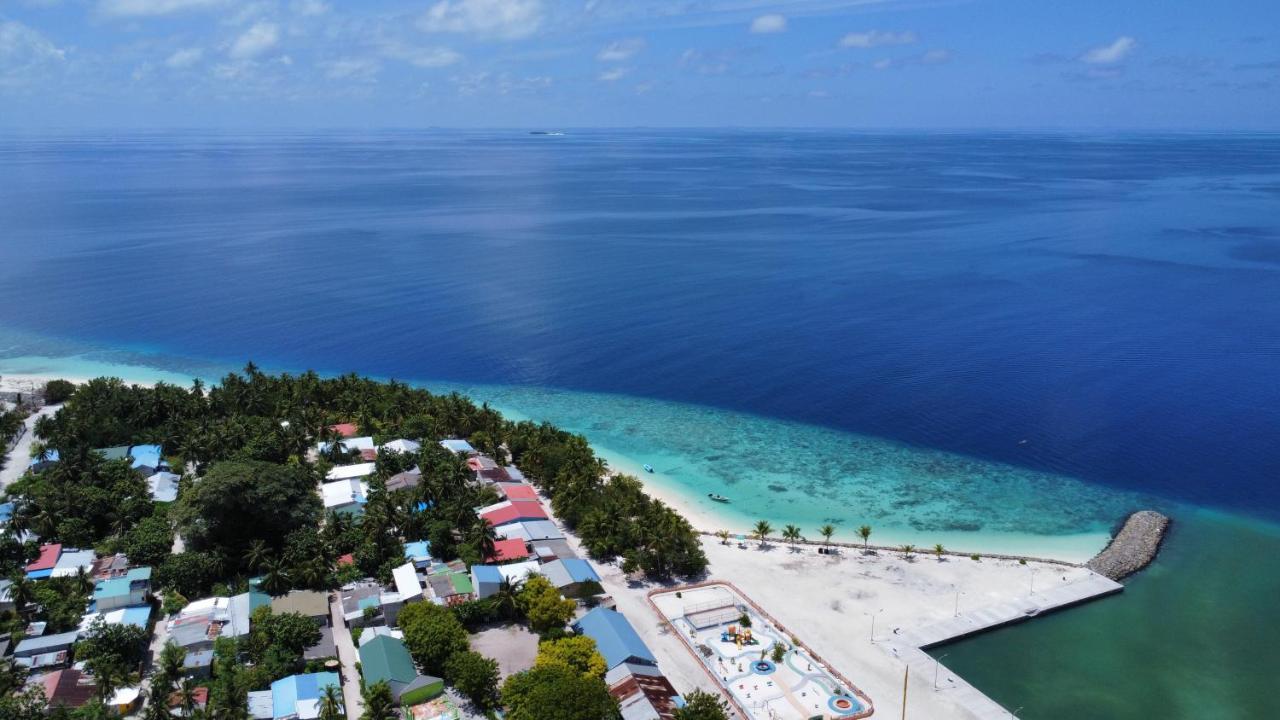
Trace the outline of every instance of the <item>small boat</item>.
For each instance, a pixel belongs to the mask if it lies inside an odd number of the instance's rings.
[[[643,468],[646,472],[651,474],[655,472],[654,468],[649,464],[645,464],[644,463]]]
[[[730,499],[728,497],[714,493],[708,493],[708,497],[712,500],[717,502],[726,503],[730,502]]]

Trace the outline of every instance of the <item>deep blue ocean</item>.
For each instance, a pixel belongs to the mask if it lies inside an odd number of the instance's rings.
[[[96,373],[147,368],[208,376],[251,359],[268,369],[312,369],[426,381],[583,432],[623,470],[651,461],[659,470],[645,482],[668,484],[705,506],[706,490],[734,496],[715,522],[836,522],[842,534],[871,521],[876,539],[1090,554],[1128,509],[1157,506],[1176,517],[1161,558],[1116,597],[939,650],[949,666],[1026,720],[1279,717],[1280,625],[1269,621],[1280,589],[1280,176],[1280,136],[949,134],[628,130],[537,136],[520,131],[279,134],[0,135],[0,371]]]
[[[517,131],[230,135],[188,133],[0,137],[0,326],[53,338],[238,364],[248,357],[265,366],[610,392],[702,404],[822,425],[1274,518],[1280,513],[1280,230],[1280,137],[656,131],[636,130],[537,136]]]

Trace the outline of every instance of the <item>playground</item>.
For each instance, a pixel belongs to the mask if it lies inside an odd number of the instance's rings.
[[[716,584],[656,594],[650,600],[688,647],[751,720],[806,720],[812,718],[840,719],[866,716],[870,704],[759,611],[735,589],[725,584]]]

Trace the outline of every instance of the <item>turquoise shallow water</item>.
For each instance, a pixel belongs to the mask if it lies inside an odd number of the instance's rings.
[[[635,474],[714,519],[694,519],[703,529],[747,532],[757,519],[768,519],[776,528],[793,522],[812,538],[823,523],[835,524],[838,538],[852,541],[858,525],[871,524],[875,542],[946,546],[976,552],[1018,552],[1082,560],[1100,549],[1117,520],[1130,510],[1155,504],[1154,499],[1100,487],[1072,479],[820,427],[701,406],[619,395],[509,386],[477,385],[423,381],[436,392],[455,391],[489,403],[513,417],[546,420],[587,436],[614,468]],[[0,373],[60,374],[85,377],[116,374],[132,379],[186,383],[191,375],[179,370],[115,364],[107,354],[58,358],[22,356],[0,360]],[[708,492],[731,497],[730,505],[709,500]],[[644,462],[656,468],[653,475],[642,471]]]

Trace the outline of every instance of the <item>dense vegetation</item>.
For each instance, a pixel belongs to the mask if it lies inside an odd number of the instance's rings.
[[[609,474],[583,438],[544,424],[507,422],[495,411],[456,395],[440,396],[396,382],[378,382],[350,375],[325,380],[315,374],[267,375],[251,365],[208,389],[199,380],[189,388],[161,384],[150,389],[101,378],[80,386],[49,384],[45,397],[65,402],[60,412],[35,422],[36,454],[60,459],[12,484],[7,494],[16,503],[12,529],[33,531],[44,541],[128,554],[133,563],[150,565],[166,611],[175,611],[192,598],[243,591],[249,577],[261,577],[261,589],[275,596],[296,588],[329,589],[360,576],[389,581],[392,569],[403,562],[405,540],[429,540],[434,558],[475,564],[491,554],[496,534],[474,509],[498,501],[497,493],[476,483],[465,459],[437,445],[440,438],[460,437],[501,462],[515,462],[551,499],[554,512],[579,534],[591,555],[658,577],[698,574],[707,564],[694,531],[678,513],[646,496],[636,478]],[[547,697],[576,705],[574,717],[611,718],[617,711],[601,681],[603,662],[584,639],[560,639],[575,607],[544,579],[536,577],[519,588],[504,586],[496,596],[448,610],[428,603],[411,604],[399,614],[409,650],[424,672],[442,676],[486,712],[505,702],[514,718],[529,717]],[[218,640],[210,682],[210,712],[237,716],[248,692],[306,667],[301,652],[316,641],[314,624],[300,616],[273,615],[264,607],[253,618],[252,633],[238,641]],[[30,582],[20,572],[39,548],[0,535],[0,575],[14,578],[15,611],[0,618],[0,631],[16,634],[30,620],[46,620],[52,632],[76,626],[92,586],[84,576]],[[324,514],[316,489],[332,466],[360,460],[339,445],[331,426],[348,421],[379,444],[399,438],[424,441],[415,454],[379,453],[362,514]],[[469,648],[468,629],[496,620],[521,620],[546,639],[536,668],[510,679],[499,693],[497,665]],[[182,476],[176,503],[153,503],[145,479],[125,460],[105,460],[100,448],[160,444],[165,464]],[[136,673],[133,639],[104,634],[81,649],[114,685]],[[182,651],[168,646],[157,663],[156,689],[183,699],[193,689],[180,676]],[[414,466],[422,479],[413,489],[388,490],[386,480]],[[4,711],[18,718],[39,700],[6,694]],[[365,688],[375,709],[383,704],[383,688]],[[76,714],[87,720],[102,709],[99,703]],[[349,553],[355,563],[339,568],[337,559]],[[312,450],[319,441],[330,443],[317,458]],[[158,708],[148,718],[166,717],[167,708]],[[0,683],[14,684],[0,666]]]

